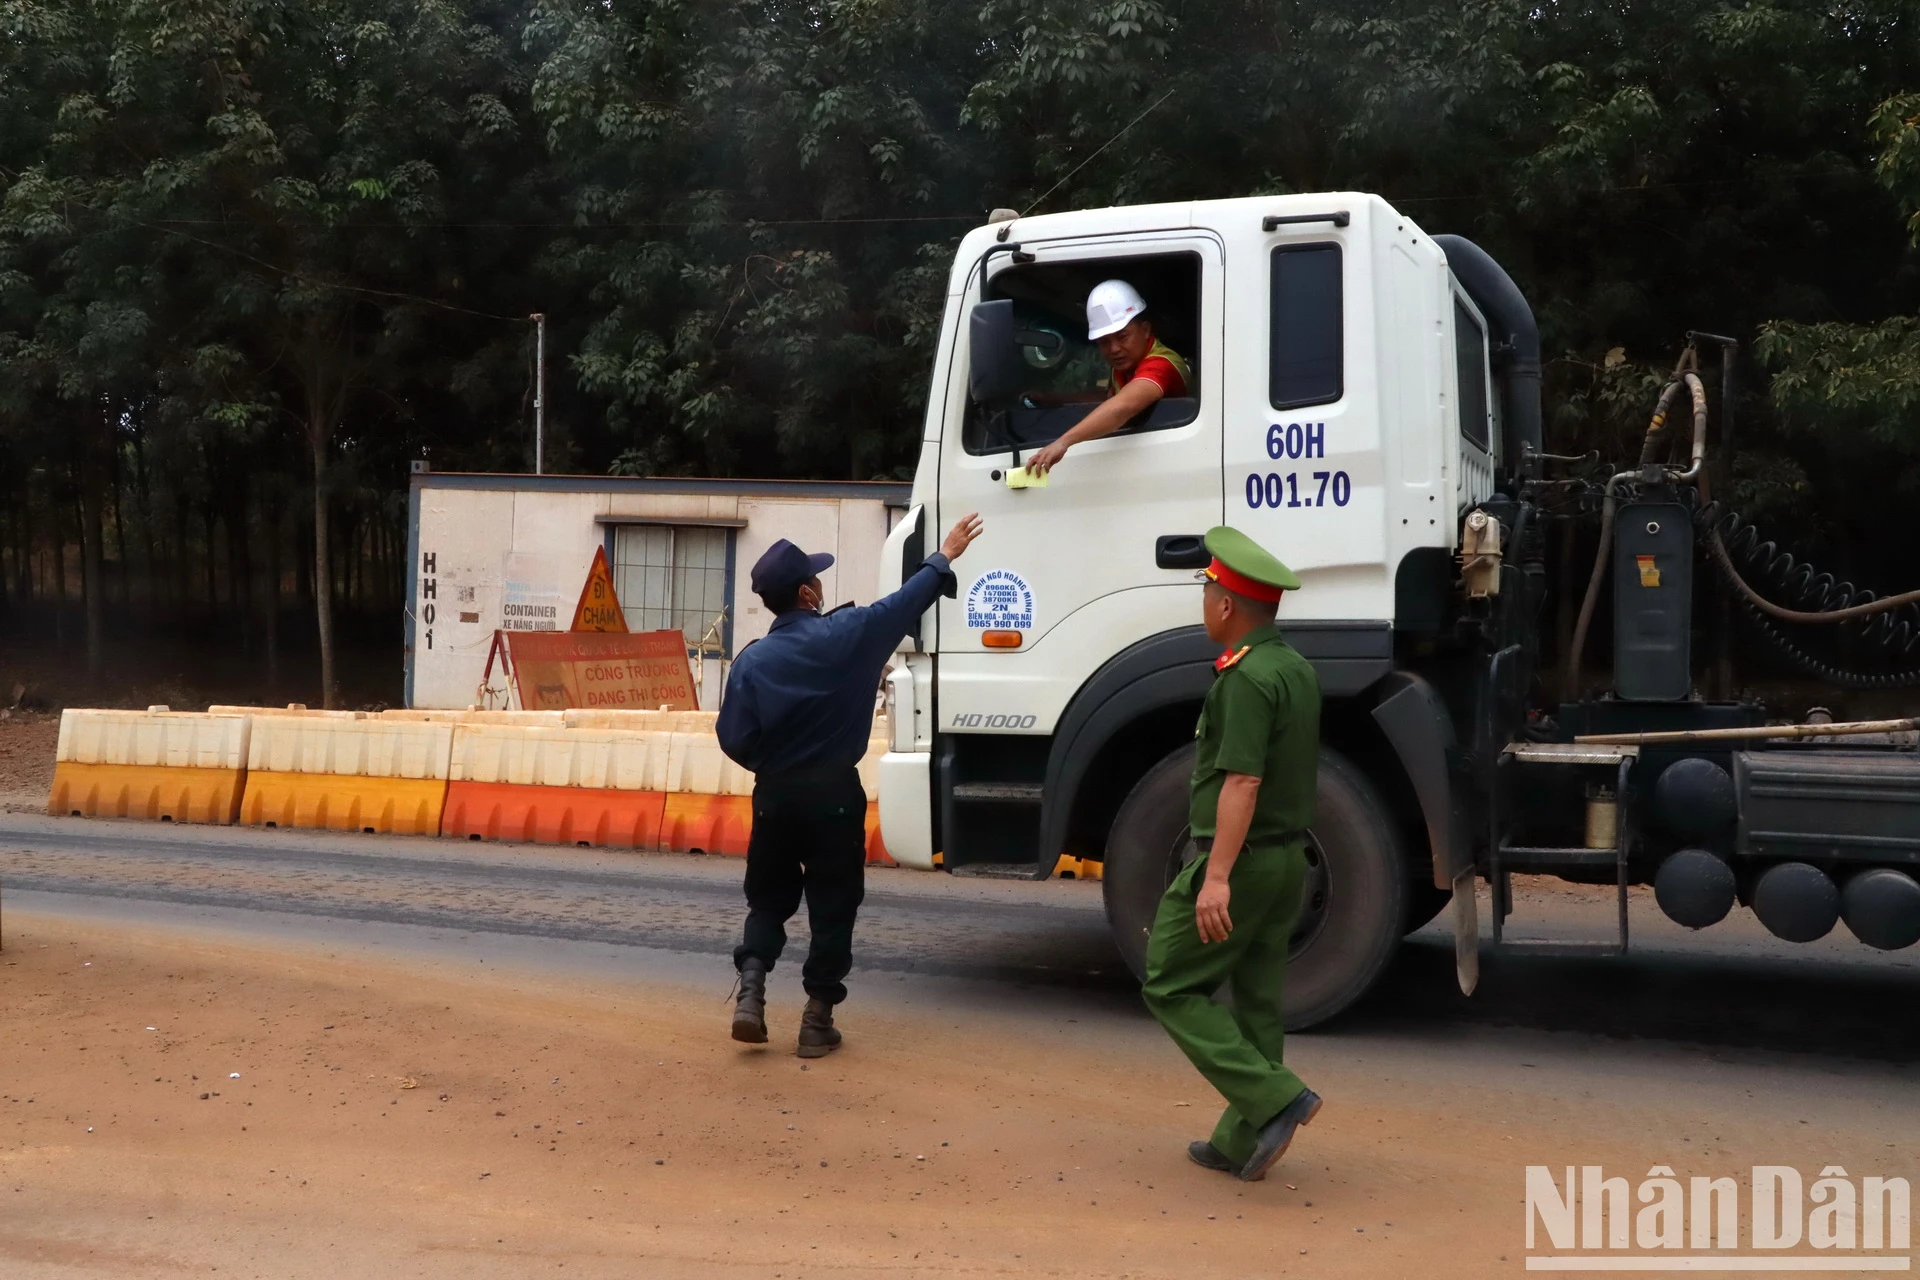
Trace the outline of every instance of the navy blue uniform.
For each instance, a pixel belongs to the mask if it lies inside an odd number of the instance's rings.
[[[771,970],[786,944],[785,924],[806,896],[812,939],[802,977],[808,995],[836,1004],[845,999],[854,923],[864,890],[866,800],[856,768],[869,740],[880,676],[899,642],[941,594],[954,595],[957,583],[945,556],[936,552],[895,592],[868,606],[840,608],[825,616],[798,609],[776,617],[767,636],[744,649],[732,664],[716,728],[723,752],[756,775],[745,887],[749,912],[735,964],[754,956]]]

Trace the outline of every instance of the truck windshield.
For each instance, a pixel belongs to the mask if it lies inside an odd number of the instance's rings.
[[[1109,392],[1110,369],[1088,334],[1086,303],[1090,290],[1105,280],[1124,280],[1144,298],[1155,339],[1185,362],[1189,383],[1184,396],[1169,396],[1124,429],[1121,434],[1183,426],[1198,416],[1200,257],[1192,251],[1011,266],[994,274],[985,289],[984,300],[1013,299],[1016,331],[1027,342],[1020,349],[1030,376],[1025,399],[1003,416],[969,403],[963,430],[963,444],[968,453],[987,454],[1048,443],[1073,426]]]

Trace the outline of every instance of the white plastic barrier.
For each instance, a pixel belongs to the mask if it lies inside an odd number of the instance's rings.
[[[248,824],[433,835],[440,832],[454,724],[368,718],[260,714],[252,717],[246,788],[239,819]]]
[[[457,725],[503,725],[560,728],[565,724],[563,712],[551,710],[492,710],[470,708],[463,710],[439,709],[390,709],[379,713],[378,719],[403,722],[443,723]]]
[[[291,717],[322,719],[365,719],[369,714],[363,711],[345,710],[311,709],[303,704],[290,704],[284,708],[257,706],[216,704],[209,707],[208,714],[227,715]]]
[[[446,723],[379,720],[356,713],[353,719],[265,714],[253,716],[248,759],[248,770],[353,777],[447,780],[454,726]]]
[[[561,713],[568,728],[665,732],[714,733],[717,711],[570,709]]]
[[[143,711],[68,709],[62,712],[55,762],[88,764],[182,768],[244,769],[247,763],[250,721],[246,716],[172,711],[161,705]]]
[[[738,796],[750,796],[753,786],[753,775],[726,757],[720,748],[718,739],[710,733],[675,732],[670,737],[667,789],[671,793]]]
[[[171,711],[163,706],[141,711],[69,709],[62,714],[47,812],[56,816],[120,817],[225,824],[235,821],[243,791],[249,747],[250,722],[247,717]]]
[[[585,729],[513,724],[462,724],[455,728],[449,777],[452,782],[667,792],[672,734],[618,729]]]

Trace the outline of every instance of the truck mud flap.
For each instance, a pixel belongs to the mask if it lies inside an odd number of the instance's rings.
[[[1413,673],[1395,672],[1382,683],[1384,695],[1371,712],[1394,750],[1411,783],[1427,830],[1434,886],[1452,890],[1450,916],[1455,938],[1456,977],[1463,993],[1471,994],[1477,984],[1479,936],[1474,866],[1466,833],[1466,818],[1453,785],[1453,763],[1457,753],[1457,740],[1450,714],[1435,687]]]

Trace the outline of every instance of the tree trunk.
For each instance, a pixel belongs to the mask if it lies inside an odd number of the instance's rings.
[[[315,609],[320,653],[323,708],[335,708],[336,701],[331,549],[327,498],[324,481],[330,432],[322,407],[317,402],[311,406],[308,429],[314,480],[314,563]]]
[[[201,511],[204,536],[206,597],[210,614],[217,625],[220,615],[217,575],[216,516],[212,496],[202,504]]]
[[[4,523],[0,523],[0,613],[6,612],[11,596],[9,573],[11,566],[11,556],[14,546],[15,510],[17,502],[9,501],[4,504]]]
[[[165,577],[158,554],[155,524],[156,520],[150,485],[145,461],[143,440],[137,433],[134,439],[135,480],[145,557],[145,617],[150,628],[157,625],[162,596],[165,592]]]
[[[266,537],[267,569],[267,582],[264,594],[265,620],[265,641],[268,689],[277,690],[279,679],[279,653],[278,630],[282,568],[281,553],[282,529],[278,505],[269,500],[262,514]]]
[[[118,557],[117,572],[120,605],[124,615],[131,617],[131,563],[128,555],[124,516],[124,475],[118,445],[109,431],[108,473],[107,481],[112,504],[112,510]]]
[[[51,503],[52,524],[54,623],[54,631],[56,646],[63,649],[65,644],[64,617],[68,594],[67,590],[65,552],[65,531],[61,517],[60,503]]]
[[[33,508],[30,496],[23,495],[19,518],[20,541],[17,549],[19,594],[28,604],[36,602],[39,594],[34,572],[34,562],[35,528],[33,518]]]
[[[79,469],[80,502],[86,665],[89,678],[97,681],[103,670],[103,623],[105,592],[104,573],[102,495],[97,469],[83,461]]]
[[[190,549],[188,541],[189,519],[189,499],[176,487],[174,506],[174,592],[177,609],[176,625],[184,632],[190,609],[191,578]]]
[[[254,582],[249,548],[251,541],[250,519],[245,486],[240,484],[232,490],[233,499],[225,518],[227,532],[230,593],[236,603],[236,613],[241,639],[241,656],[250,665],[254,654],[253,603]]]

